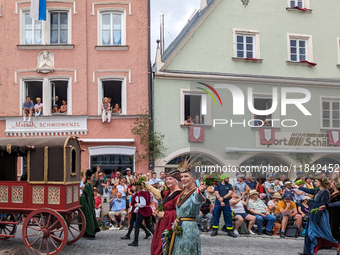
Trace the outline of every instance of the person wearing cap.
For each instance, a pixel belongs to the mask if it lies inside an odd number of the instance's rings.
[[[292,183],[291,181],[288,181],[284,182],[284,188],[282,192],[282,196],[284,197],[286,196],[290,196],[292,200],[293,198],[293,192],[294,194],[292,187]]]
[[[215,236],[218,235],[219,221],[222,212],[223,210],[223,216],[228,235],[235,238],[236,236],[233,231],[233,225],[230,205],[229,201],[233,192],[233,190],[232,186],[229,182],[229,175],[225,173],[223,173],[220,177],[221,182],[218,183],[216,187],[214,187],[215,194],[216,198],[215,203],[215,207],[213,210],[213,227],[212,225],[213,231],[211,235],[211,236]]]
[[[131,178],[135,178],[134,175],[131,174],[131,169],[130,168],[126,168],[125,173],[126,171],[126,175],[125,176],[127,180],[127,183],[130,184],[130,180]]]
[[[86,177],[85,182],[85,187],[84,185],[82,196],[80,197],[80,201],[81,209],[85,216],[86,222],[86,229],[84,235],[83,234],[84,237],[95,238],[95,234],[100,231],[96,217],[95,210],[94,191],[93,193],[94,188],[91,179],[93,179],[93,173],[91,169],[88,169],[85,174]]]
[[[59,109],[57,104],[54,104],[52,109],[52,113],[60,113],[60,109]]]
[[[270,236],[274,235],[269,231],[271,231],[273,227],[276,220],[275,216],[271,214],[271,211],[264,202],[260,199],[259,198],[259,193],[255,190],[251,190],[249,194],[250,198],[248,205],[248,209],[252,215],[256,216],[257,234],[262,235],[262,233],[266,235]],[[267,224],[265,230],[261,229],[264,221],[267,221]]]
[[[245,182],[250,189],[253,190],[257,190],[258,185],[255,183],[256,182],[252,180],[252,175],[250,174],[248,174],[246,179]]]
[[[106,186],[105,181],[104,174],[103,172],[99,172],[97,176],[98,176],[97,180],[96,181],[95,186],[98,190],[98,193],[101,195],[103,195],[103,190],[105,187]]]
[[[273,198],[272,200],[268,201],[268,207],[272,213],[274,213],[279,202],[282,198],[280,194],[281,193],[276,193],[278,192],[274,193]]]
[[[156,172],[152,172],[151,176],[153,177],[148,181],[150,185],[152,185],[156,183],[159,183],[159,180],[157,178],[157,173]],[[147,174],[147,175],[149,179],[150,173]]]
[[[273,186],[271,182],[276,178],[269,176],[268,175],[266,182],[264,184],[265,191],[268,199],[272,199],[273,195],[275,192],[274,186]]]
[[[298,190],[300,189],[293,189],[294,202],[297,204],[299,204],[303,197],[306,196],[305,192],[303,191]],[[302,187],[304,186],[305,182],[301,180],[297,180],[295,183],[297,186]]]
[[[171,169],[166,172],[166,183],[168,190],[161,191],[155,188],[151,185],[145,181],[145,186],[147,190],[149,190],[153,194],[156,199],[163,199],[161,204],[163,207],[163,211],[157,211],[157,215],[159,219],[158,223],[157,223],[152,241],[151,248],[151,254],[159,255],[163,255],[161,235],[164,231],[171,226],[176,219],[177,214],[176,213],[176,204],[180,194],[181,190],[179,186],[179,182],[181,181],[180,175],[180,171],[177,169]]]
[[[245,182],[245,177],[242,175],[238,175],[237,177],[237,181],[234,185],[233,187],[233,191],[236,192],[237,195],[241,197],[244,193],[248,193],[250,190],[250,189]]]
[[[310,202],[309,207],[309,220],[306,229],[304,247],[303,254],[316,254],[318,250],[320,250],[322,246],[329,247],[338,247],[338,241],[334,239],[330,228],[329,217],[329,212],[325,211],[311,212],[311,210],[318,208],[319,210],[323,206],[328,204],[330,200],[330,194],[328,190],[329,186],[328,180],[324,178],[317,178],[314,182],[315,189],[308,189],[304,187],[300,187],[294,184],[294,188],[298,188],[298,189],[315,196]]]
[[[302,217],[297,211],[297,207],[295,203],[291,200],[291,196],[288,194],[283,195],[283,200],[280,201],[277,206],[274,214],[279,221],[281,221],[281,232],[280,236],[281,238],[285,238],[285,230],[289,221],[295,221],[295,224],[298,228],[299,229],[301,225],[302,221]],[[301,235],[299,231],[298,230],[298,234]]]

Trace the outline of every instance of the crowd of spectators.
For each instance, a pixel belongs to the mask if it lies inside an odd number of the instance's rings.
[[[206,192],[206,199],[197,218],[197,223],[200,230],[204,232],[212,231],[212,237],[218,234],[217,230],[221,229],[233,237],[237,237],[241,234],[260,235],[280,235],[281,239],[286,237],[286,229],[290,226],[296,226],[296,236],[302,236],[308,220],[308,205],[309,201],[312,197],[297,189],[291,186],[313,188],[313,176],[298,176],[293,182],[284,175],[277,177],[272,174],[267,176],[266,180],[262,179],[255,179],[250,175],[245,176],[240,174],[230,183],[228,174],[224,174],[220,177],[224,180],[216,186],[210,186]],[[157,189],[162,190],[166,189],[166,174],[161,172],[158,179],[157,173],[151,172],[145,175],[140,173],[132,173],[131,169],[127,168],[121,172],[116,169],[109,175],[105,174],[98,165],[97,171],[93,180],[94,187],[95,205],[96,216],[99,221],[102,217],[101,212],[102,203],[101,196],[104,195],[109,196],[110,210],[108,217],[110,220],[110,230],[121,229],[127,225],[129,229],[131,198],[135,191],[135,187],[130,185],[144,176],[148,183]],[[151,206],[153,213],[152,220],[152,224],[156,224],[158,220],[157,217],[159,200],[152,196],[153,200]],[[205,174],[201,174],[197,181],[199,182],[203,180]],[[224,220],[224,226],[219,229],[219,223],[223,222],[222,216]]]

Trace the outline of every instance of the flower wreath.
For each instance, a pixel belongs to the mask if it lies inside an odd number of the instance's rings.
[[[325,184],[329,184],[328,180],[326,179],[318,178],[317,180]]]

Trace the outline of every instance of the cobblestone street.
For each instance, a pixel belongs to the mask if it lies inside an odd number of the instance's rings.
[[[303,242],[303,238],[291,238],[281,239],[278,237],[254,236],[256,237],[241,237],[234,239],[223,235],[224,233],[216,237],[212,237],[204,233],[201,235],[202,249],[202,255],[208,255],[212,254],[217,255],[227,254],[228,255],[249,255],[256,254],[269,255],[273,254],[278,255],[293,255],[302,252]],[[138,247],[130,247],[126,245],[133,240],[120,240],[120,237],[126,234],[126,230],[118,231],[102,231],[96,235],[96,239],[94,240],[83,238],[73,245],[67,245],[60,254],[71,255],[110,255],[108,254],[116,255],[127,254],[150,255],[151,238],[147,240],[144,240],[144,233],[141,233]],[[4,241],[0,241],[0,250],[4,250],[16,244],[24,245],[21,236],[21,226],[19,226],[17,232],[17,237]],[[336,255],[336,250],[325,250],[319,252],[318,255]]]

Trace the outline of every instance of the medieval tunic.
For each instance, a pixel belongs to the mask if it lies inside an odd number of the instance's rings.
[[[164,213],[163,218],[160,218],[157,224],[152,241],[151,248],[151,254],[154,255],[161,255],[163,254],[162,247],[162,243],[161,236],[164,231],[171,226],[176,219],[176,206],[177,200],[181,191],[176,191],[172,194],[170,196],[170,191],[162,191],[161,194],[162,200],[163,198],[162,204],[164,207]],[[152,188],[150,191],[153,192]]]
[[[176,236],[175,239],[171,255],[201,255],[201,246],[200,233],[198,229],[196,221],[182,221],[178,224],[183,228],[183,232],[180,236]],[[186,218],[197,218],[200,211],[202,205],[205,200],[205,198],[199,191],[197,187],[193,193],[186,197],[181,200],[181,196],[178,200],[176,209],[177,213],[177,217]]]
[[[86,226],[85,235],[91,236],[94,237],[96,232],[100,231],[96,217],[95,212],[95,204],[93,190],[93,184],[91,183],[86,183],[84,187],[82,192],[82,196],[80,198],[80,205],[82,205],[81,209],[83,212],[85,216],[86,222]]]
[[[333,238],[329,222],[329,214],[327,210],[323,210],[316,213],[309,213],[309,219],[305,234],[304,251],[305,254],[313,254],[323,247],[322,243],[326,243],[327,246],[336,245],[337,241]],[[321,190],[317,189],[308,189],[303,187],[299,187],[299,189],[309,194],[314,195],[314,199],[310,201],[309,211],[316,208],[319,208],[320,206],[328,204],[330,200],[330,195],[328,190],[326,189]]]

